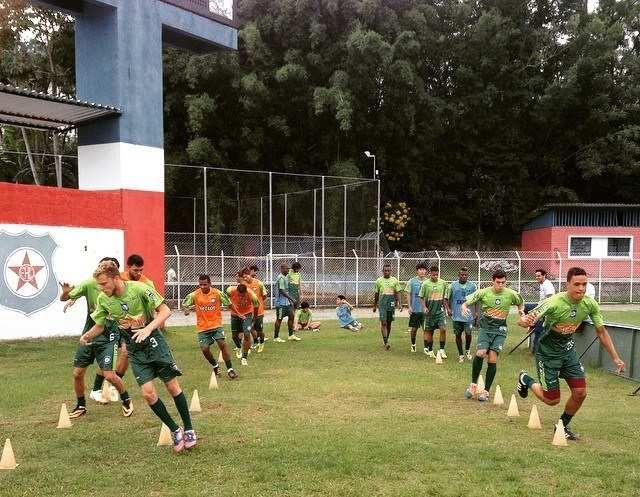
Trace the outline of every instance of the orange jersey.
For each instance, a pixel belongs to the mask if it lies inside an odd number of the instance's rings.
[[[259,303],[258,312],[258,316],[263,316],[265,313],[265,300],[267,293],[264,285],[259,279],[253,278],[251,283],[246,283],[246,286],[255,294],[257,298]]]
[[[215,288],[211,288],[209,292],[205,294],[199,289],[187,295],[183,301],[183,306],[188,307],[195,306],[197,321],[196,327],[199,332],[209,331],[223,326],[222,311],[222,304],[228,305],[229,301],[225,294]]]
[[[143,274],[138,281],[147,285],[155,289],[155,286],[153,282]],[[127,271],[125,271],[120,273],[120,276],[123,281],[132,281]]]
[[[235,315],[240,314],[245,316],[253,313],[255,308],[259,308],[259,301],[255,294],[251,289],[247,288],[247,292],[243,294],[237,291],[236,287],[232,286],[227,289],[227,294],[231,302],[235,307],[237,313],[232,310],[230,314]]]

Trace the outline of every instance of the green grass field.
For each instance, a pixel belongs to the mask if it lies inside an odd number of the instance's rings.
[[[470,363],[458,364],[452,335],[447,346],[449,358],[443,366],[409,351],[405,317],[395,323],[391,352],[383,352],[376,320],[364,320],[366,329],[357,336],[326,322],[319,334],[304,333],[301,343],[267,344],[263,355],[251,354],[249,367],[236,366],[242,377],[234,383],[222,377],[219,390],[207,390],[210,369],[198,350],[192,328],[170,328],[168,336],[178,362],[186,374],[181,381],[189,399],[194,388],[199,390],[203,412],[193,415],[201,442],[190,454],[173,455],[169,447],[155,447],[161,424],[143,403],[130,373],[125,377],[137,408],[132,418],[122,418],[117,403],[102,407],[90,402],[88,415],[76,421],[70,430],[55,429],[61,402],[74,406],[70,374],[76,339],[63,339],[0,344],[2,399],[0,406],[0,438],[10,437],[20,466],[16,470],[0,472],[0,496],[233,496],[452,496],[640,496],[640,399],[627,396],[635,384],[599,370],[589,370],[589,396],[572,425],[584,438],[564,449],[551,446],[552,426],[563,409],[537,403],[544,430],[530,431],[526,426],[533,399],[519,400],[521,418],[507,419],[506,408],[464,399],[462,394],[469,381]],[[497,378],[507,401],[513,391],[516,374],[522,368],[532,369],[532,361],[523,350],[500,359]],[[516,344],[522,331],[512,326],[508,346]],[[174,415],[175,408],[165,391],[161,395]],[[637,322],[638,313],[624,313],[630,322]],[[563,399],[569,392],[563,383]]]

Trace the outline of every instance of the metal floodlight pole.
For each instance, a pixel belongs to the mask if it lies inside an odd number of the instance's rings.
[[[196,197],[193,197],[193,236],[192,259],[192,272],[195,276],[195,265],[196,245],[196,234],[197,224],[196,209],[197,211]]]
[[[313,189],[313,252],[315,253],[316,249],[317,221],[317,189]]]
[[[284,195],[284,252],[288,254],[287,247],[287,199],[288,195],[286,192]]]
[[[343,213],[343,257],[346,257],[346,248],[347,226],[347,185],[344,185],[344,190]]]
[[[272,171],[270,171],[268,176],[269,178],[269,253],[273,255],[273,194]]]
[[[322,201],[321,210],[321,236],[322,240],[321,245],[322,245],[321,250],[323,261],[323,272],[324,270],[325,244],[325,178],[323,175],[321,181],[322,186],[321,195],[321,203]]]
[[[203,190],[204,188],[203,197],[204,221],[204,245],[205,267],[205,273],[209,274],[208,273],[208,242],[207,238],[208,232],[208,221],[207,198],[207,171],[206,167],[203,167]]]
[[[179,311],[181,308],[180,289],[181,275],[180,258],[180,254],[176,244],[174,244],[174,248],[177,258],[177,307]]]
[[[377,175],[376,164],[376,156],[369,151],[365,151],[364,154],[367,158],[372,158],[373,160],[373,174],[372,178],[375,180]]]
[[[381,194],[381,188],[380,179],[377,179],[377,217],[376,240],[376,257],[380,258],[380,242],[381,230],[380,226],[381,222],[380,214]]]
[[[261,196],[260,201],[260,254],[264,254],[263,245],[263,199]]]

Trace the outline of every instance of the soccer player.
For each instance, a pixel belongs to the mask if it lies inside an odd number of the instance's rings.
[[[340,325],[344,329],[348,329],[354,332],[359,332],[362,328],[362,324],[354,318],[351,314],[353,307],[346,299],[344,295],[338,295],[336,299],[336,312]]]
[[[319,321],[312,321],[312,313],[308,302],[304,301],[300,305],[300,309],[297,310],[295,316],[294,326],[296,330],[304,330],[306,329],[314,331],[319,331],[321,324]]]
[[[243,283],[240,283],[236,286],[227,287],[227,294],[230,301],[232,337],[241,354],[241,364],[244,366],[248,365],[248,354],[251,347],[251,331],[258,316],[259,302],[255,294]],[[242,343],[240,337],[241,333],[243,337]]]
[[[435,357],[433,350],[433,335],[435,330],[439,330],[439,349],[440,355],[443,359],[447,358],[445,351],[446,337],[446,320],[444,308],[444,298],[447,287],[447,283],[443,279],[439,278],[439,267],[433,264],[429,269],[430,275],[428,279],[424,281],[420,290],[419,294],[424,312],[424,353],[430,357]]]
[[[416,265],[416,276],[407,281],[404,291],[407,295],[408,308],[409,314],[409,330],[411,334],[411,352],[416,352],[416,342],[417,330],[424,327],[424,314],[422,304],[419,295],[422,285],[426,278],[427,270],[427,265],[421,262]]]
[[[123,416],[128,417],[133,414],[133,404],[122,380],[123,373],[113,371],[117,359],[119,338],[119,330],[113,321],[108,321],[105,326],[107,332],[100,336],[90,345],[78,344],[74,360],[73,377],[77,403],[73,411],[69,414],[69,418],[77,418],[86,414],[85,387],[84,379],[87,367],[95,360],[100,370],[100,382],[98,387],[94,381],[94,388],[90,394],[90,398],[100,403],[107,399],[102,399],[100,388],[105,378],[117,389],[121,399]],[[95,323],[90,315],[95,311],[100,290],[94,278],[90,278],[73,287],[66,283],[61,283],[62,291],[60,300],[66,303],[63,309],[63,313],[75,303],[78,298],[85,297],[87,305],[87,315],[83,334],[89,331]],[[100,262],[109,261],[118,266],[117,258],[105,257]]]
[[[289,283],[289,295],[293,298],[294,302],[294,309],[297,309],[299,307],[302,296],[302,290],[301,285],[302,283],[300,270],[302,265],[297,261],[291,264],[291,268],[287,275]]]
[[[535,269],[535,277],[539,285],[539,298],[537,304],[525,304],[525,313],[529,312],[547,298],[555,294],[555,289],[552,283],[546,278],[547,272],[543,269]],[[534,327],[532,339],[530,339],[529,346],[530,352],[534,354],[538,346],[542,329],[542,322],[538,321]]]
[[[400,306],[400,296],[401,286],[397,278],[391,275],[391,265],[386,262],[383,266],[383,276],[376,280],[374,288],[375,293],[374,295],[373,312],[379,311],[379,317],[381,324],[381,331],[383,342],[383,348],[388,351],[390,348],[389,339],[391,331],[391,324],[394,320],[395,310],[396,306]]]
[[[277,290],[276,305],[276,320],[274,324],[274,342],[282,343],[286,341],[279,337],[279,333],[282,320],[286,317],[289,335],[288,340],[293,341],[297,341],[302,340],[294,332],[294,315],[293,310],[295,307],[295,301],[289,292],[289,265],[285,263],[281,265],[281,272],[278,277],[276,283]]]
[[[211,345],[216,343],[221,353],[227,369],[227,374],[230,379],[236,379],[237,375],[232,364],[230,352],[225,342],[222,313],[222,304],[230,306],[230,302],[226,294],[211,286],[211,281],[209,275],[201,274],[198,280],[199,288],[186,296],[182,303],[185,316],[189,315],[191,307],[196,309],[196,328],[198,332],[198,341],[203,355],[212,366],[216,376],[220,376],[219,365],[211,350]]]
[[[472,378],[471,383],[465,392],[465,397],[470,399],[477,393],[479,401],[488,401],[489,393],[497,371],[497,362],[499,353],[501,352],[507,336],[507,319],[511,305],[517,306],[520,316],[524,316],[523,299],[518,293],[511,289],[506,287],[506,274],[501,268],[492,273],[492,287],[480,289],[468,296],[462,306],[462,316],[470,316],[471,312],[468,306],[479,303],[481,310],[481,315],[477,340],[476,353],[472,365]],[[483,366],[485,357],[488,361],[485,384],[485,391],[477,392],[477,381]]]
[[[259,353],[263,352],[265,339],[264,332],[264,325],[265,303],[267,292],[265,286],[256,276],[258,270],[257,266],[254,265],[242,271],[245,285],[257,296],[259,303],[258,314],[253,324],[252,331],[252,335],[254,342],[257,346],[257,352]]]
[[[463,363],[465,357],[464,352],[469,362],[473,359],[470,351],[472,338],[472,326],[477,324],[477,306],[473,306],[473,316],[464,316],[462,313],[462,305],[470,294],[474,293],[477,289],[476,285],[472,282],[468,282],[469,271],[467,267],[462,267],[458,273],[458,281],[452,282],[448,287],[444,302],[447,314],[452,317],[453,329],[459,356],[459,363]],[[463,332],[465,335],[465,348],[463,354],[462,337]]]
[[[543,320],[543,329],[535,359],[538,375],[538,380],[533,379],[525,370],[518,375],[517,389],[520,396],[526,398],[530,389],[546,405],[557,405],[560,401],[559,377],[564,378],[571,390],[571,394],[560,417],[565,428],[565,437],[569,440],[578,440],[579,436],[569,428],[569,424],[585,400],[587,393],[585,371],[579,359],[572,336],[586,317],[590,317],[593,322],[599,341],[616,365],[618,373],[624,371],[625,364],[620,358],[604,324],[598,303],[593,298],[586,296],[587,274],[583,268],[571,267],[567,274],[567,290],[547,298],[528,314],[519,319],[519,325],[527,328],[532,326],[539,320]]]
[[[121,273],[121,279],[124,281],[137,281],[145,284],[155,289],[153,281],[148,278],[143,274],[144,268],[144,261],[141,255],[136,254],[132,254],[127,258],[126,265],[126,270]]]

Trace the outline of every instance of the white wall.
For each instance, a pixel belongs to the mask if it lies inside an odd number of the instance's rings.
[[[68,335],[79,335],[84,325],[86,317],[86,304],[84,299],[80,300],[63,315],[62,309],[64,305],[59,299],[60,292],[59,285],[54,300],[52,296],[52,279],[76,284],[90,276],[101,258],[107,256],[116,257],[122,265],[124,250],[124,234],[122,230],[5,224],[0,224],[0,285],[0,291],[6,293],[0,297],[0,319],[0,340],[7,340]],[[38,288],[23,281],[23,286],[18,290],[20,282],[16,273],[16,261],[23,259],[25,250],[35,260],[42,242],[35,241],[31,250],[28,236],[19,240],[5,235],[18,235],[24,232],[36,236],[49,234],[57,246],[51,258],[52,268],[47,267],[39,270],[36,282]],[[45,306],[41,309],[33,311],[34,303],[36,298]],[[16,249],[17,244],[26,248]],[[40,240],[50,240],[46,237]],[[49,241],[48,246],[54,245]]]

